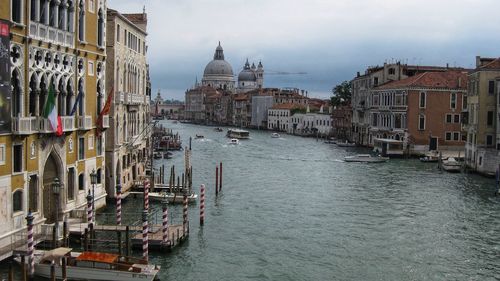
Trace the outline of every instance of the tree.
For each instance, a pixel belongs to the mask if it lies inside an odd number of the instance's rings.
[[[343,81],[342,83],[336,86],[332,89],[332,93],[333,95],[331,98],[331,103],[333,106],[346,105],[350,104],[351,100],[351,84],[347,81]]]

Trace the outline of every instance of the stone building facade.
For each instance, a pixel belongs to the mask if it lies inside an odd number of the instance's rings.
[[[150,137],[149,123],[150,109],[150,96],[147,89],[148,84],[147,65],[147,16],[145,12],[137,14],[123,14],[108,8],[107,15],[107,82],[107,92],[113,91],[113,99],[110,113],[113,121],[111,127],[107,132],[106,159],[106,176],[107,180],[106,189],[109,197],[114,197],[116,193],[116,185],[120,184],[123,192],[127,192],[137,181],[141,181],[145,178],[146,163],[149,155],[150,145],[149,141]]]

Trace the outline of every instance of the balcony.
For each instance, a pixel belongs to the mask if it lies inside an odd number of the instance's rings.
[[[38,117],[39,131],[41,133],[54,133],[55,130],[53,130],[50,124],[50,121],[46,118],[42,117]]]
[[[68,132],[75,131],[76,129],[75,120],[75,116],[62,116],[61,119],[62,124],[63,132]]]
[[[110,121],[109,115],[103,115],[103,121],[102,119],[103,128],[107,129],[108,127],[109,129],[110,124],[109,120]]]
[[[92,117],[90,116],[79,116],[78,119],[78,129],[81,130],[88,130],[92,129]]]
[[[13,134],[18,135],[29,135],[38,132],[38,125],[39,123],[37,117],[14,117],[12,120],[12,130]]]
[[[29,33],[30,37],[39,40],[46,42],[52,43],[66,47],[72,47],[74,43],[74,34],[70,32],[56,28],[40,23],[34,22],[30,22],[29,27]]]

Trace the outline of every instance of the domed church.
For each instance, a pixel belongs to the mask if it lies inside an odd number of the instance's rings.
[[[202,80],[202,86],[209,86],[217,89],[220,88],[226,90],[233,90],[235,85],[233,71],[231,66],[224,58],[223,48],[221,46],[219,42],[214,55],[213,60],[208,63],[205,68],[204,73]]]
[[[219,41],[219,44],[216,48],[214,55],[213,60],[208,63],[205,68],[202,80],[202,86],[209,86],[218,89],[222,89],[231,91],[235,90],[235,84],[232,66],[224,59],[224,52]],[[242,71],[238,74],[238,84],[237,93],[245,92],[263,87],[264,71],[263,66],[260,61],[257,68],[253,62],[251,67],[247,59]]]
[[[243,69],[238,76],[238,92],[244,92],[255,89],[263,87],[263,72],[264,74],[263,66],[260,61],[257,68],[253,62],[251,67],[247,59]]]

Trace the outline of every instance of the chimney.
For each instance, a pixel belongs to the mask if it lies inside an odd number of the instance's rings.
[[[449,64],[447,62],[446,64],[446,69],[450,68],[449,67]]]
[[[481,66],[481,57],[480,56],[476,56],[476,68]]]
[[[360,77],[360,72],[358,70],[357,75],[357,77]]]

